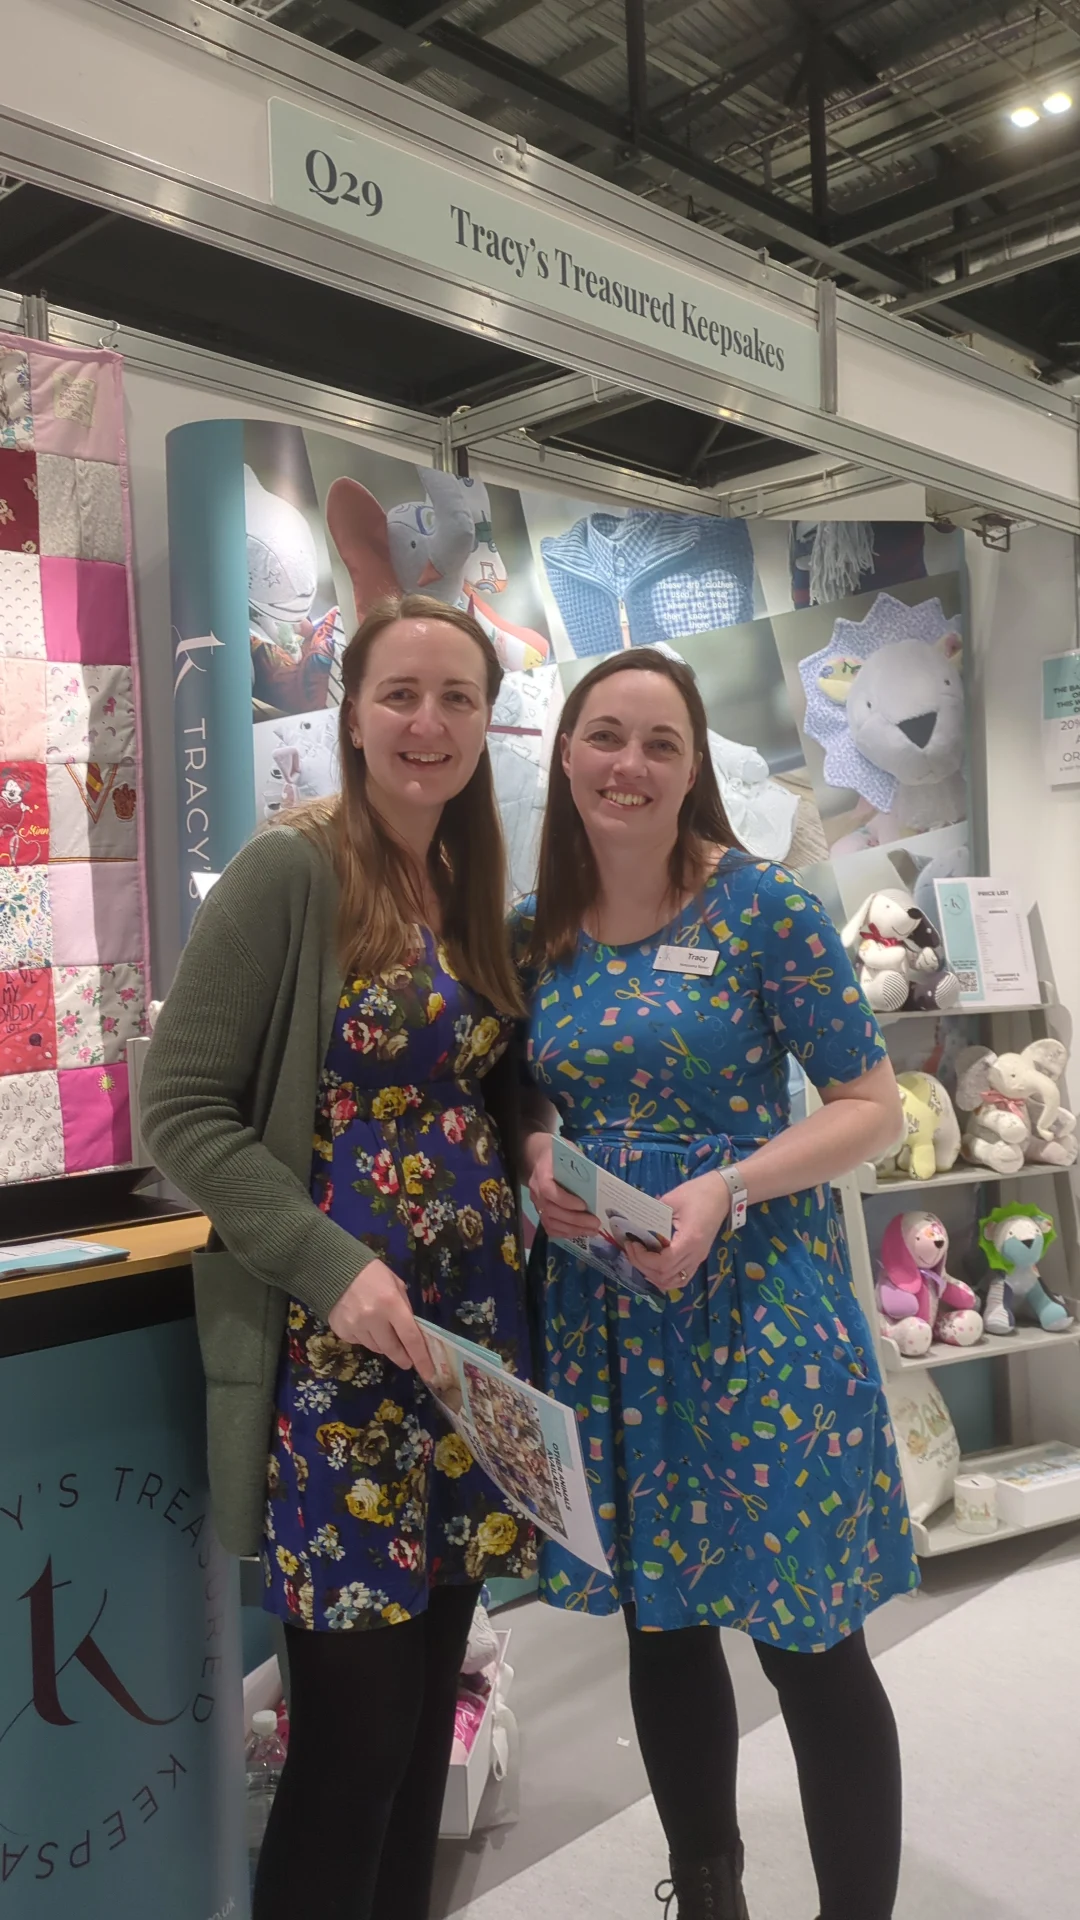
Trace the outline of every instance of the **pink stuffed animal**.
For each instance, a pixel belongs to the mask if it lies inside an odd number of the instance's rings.
[[[948,1235],[941,1221],[929,1212],[909,1212],[892,1218],[884,1232],[876,1294],[881,1317],[880,1331],[895,1342],[902,1356],[913,1358],[926,1354],[933,1340],[960,1347],[976,1344],[983,1335],[983,1321],[977,1309],[977,1296],[970,1287],[947,1274]]]

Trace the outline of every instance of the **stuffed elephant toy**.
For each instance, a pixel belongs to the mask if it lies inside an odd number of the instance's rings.
[[[1016,1173],[1026,1161],[1061,1167],[1071,1166],[1078,1157],[1077,1119],[1062,1106],[1059,1083],[1069,1057],[1065,1045],[1054,1038],[1041,1038],[1030,1043],[1022,1052],[997,1055],[981,1047],[966,1048],[957,1061],[957,1108],[971,1116],[964,1134],[964,1157],[1004,1175]]]
[[[877,1161],[878,1172],[884,1176],[909,1177],[925,1181],[951,1170],[959,1156],[961,1144],[960,1128],[949,1096],[943,1085],[931,1075],[921,1072],[901,1073],[897,1078],[904,1110],[905,1132],[900,1141]]]

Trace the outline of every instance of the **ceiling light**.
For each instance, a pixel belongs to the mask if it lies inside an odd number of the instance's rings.
[[[1009,117],[1013,125],[1020,129],[1026,129],[1036,124],[1040,117],[1037,111],[1029,106],[1020,106],[1011,111]]]
[[[1071,95],[1064,91],[1056,91],[1046,98],[1043,103],[1044,110],[1051,115],[1059,115],[1067,112],[1073,107],[1073,101]]]

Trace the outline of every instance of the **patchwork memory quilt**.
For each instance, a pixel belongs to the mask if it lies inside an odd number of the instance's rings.
[[[0,1184],[115,1167],[132,1159],[125,1043],[144,1031],[147,996],[147,922],[143,859],[139,718],[121,360],[115,353],[86,352],[0,335]]]

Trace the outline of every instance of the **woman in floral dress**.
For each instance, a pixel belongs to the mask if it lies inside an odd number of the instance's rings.
[[[830,1180],[886,1148],[903,1128],[899,1101],[881,1037],[825,911],[790,875],[735,849],[711,768],[704,707],[690,670],[655,651],[615,654],[578,683],[565,704],[551,778],[537,897],[515,916],[529,993],[528,1072],[534,1087],[524,1158],[542,1227],[532,1270],[542,1298],[545,1383],[577,1416],[611,1576],[591,1575],[552,1542],[542,1549],[542,1594],[552,1605],[627,1615],[635,1724],[670,1849],[672,1882],[660,1895],[686,1920],[746,1920],[735,1788],[738,1729],[718,1625],[749,1633],[792,1735],[824,1920],[890,1920],[900,1859],[900,1778],[895,1726],[861,1631],[871,1609],[917,1582],[910,1530],[887,1408],[830,1195]],[[561,1242],[600,1227],[552,1178],[552,1131],[557,1121],[590,1159],[671,1205],[675,1229],[668,1249],[632,1253],[655,1292],[646,1298],[587,1267]],[[790,1125],[787,1056],[794,1054],[822,1095],[821,1111]]]
[[[346,983],[320,1084],[312,1178],[312,1197],[395,1272],[408,1275],[416,1309],[448,1330],[500,1350],[511,1367],[523,1362],[517,1206],[503,1172],[499,1142],[484,1107],[482,1080],[506,1051],[513,1022],[483,1012],[483,1003],[453,976],[447,954],[427,932],[423,959]],[[495,1575],[519,1576],[532,1570],[533,1543],[412,1373],[390,1368],[380,1356],[340,1340],[302,1300],[292,1299],[279,1384],[263,1557],[267,1606],[290,1624],[333,1630],[400,1624],[425,1610],[430,1584],[466,1586]]]
[[[340,795],[298,810],[247,844],[217,882],[200,913],[150,1048],[146,1117],[158,1162],[212,1218],[215,1244],[197,1275],[199,1323],[208,1383],[211,1482],[218,1527],[231,1550],[252,1553],[261,1521],[266,1604],[285,1624],[290,1683],[291,1744],[258,1863],[254,1920],[426,1920],[462,1661],[478,1594],[487,1576],[530,1574],[535,1560],[532,1534],[477,1466],[426,1390],[435,1370],[418,1316],[497,1351],[511,1369],[529,1370],[516,1204],[504,1157],[516,1101],[497,1126],[494,1089],[523,1002],[504,934],[505,864],[485,735],[502,674],[490,642],[471,617],[416,594],[375,608],[344,652]]]

